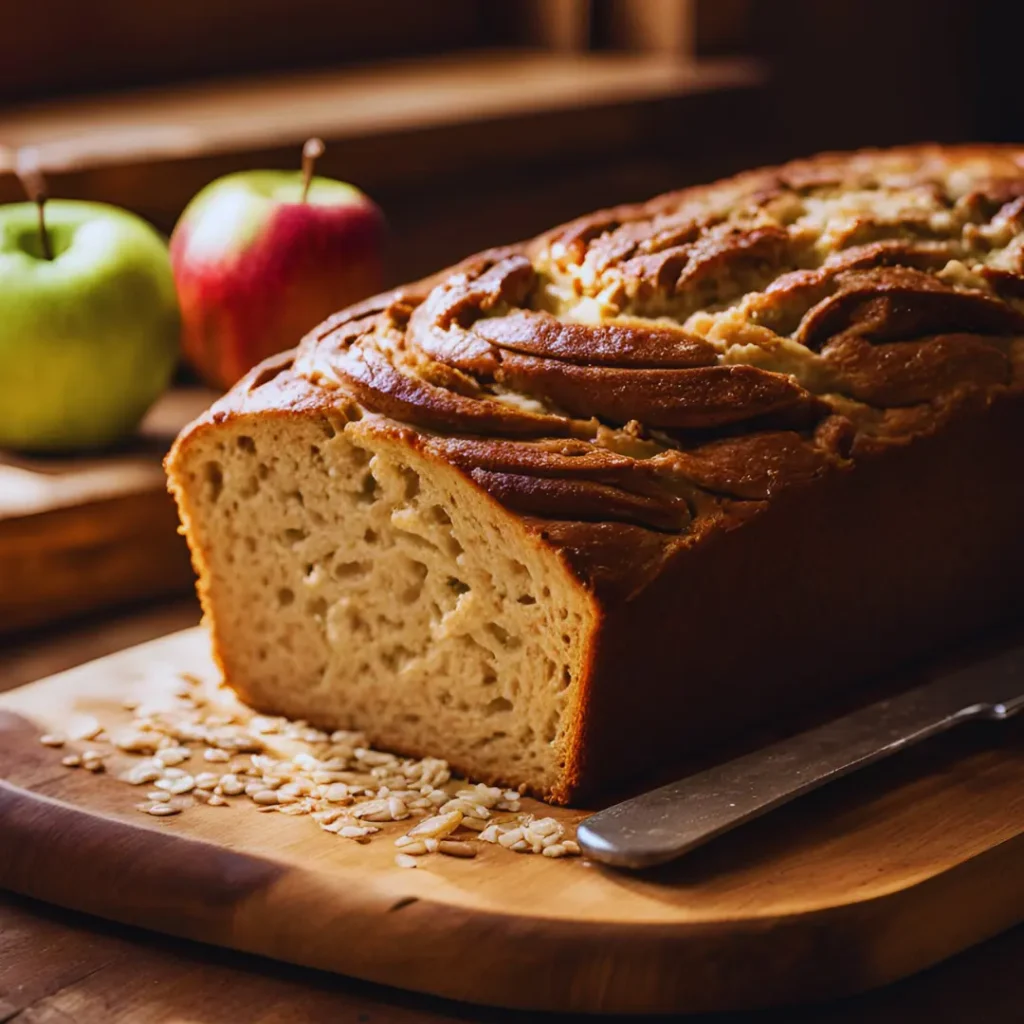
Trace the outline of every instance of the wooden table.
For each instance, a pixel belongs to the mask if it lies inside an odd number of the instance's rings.
[[[193,1024],[344,1021],[377,1024],[466,1021],[501,1022],[526,1019],[526,1015],[454,1004],[137,931],[0,893],[0,1024],[97,1024],[186,1022]],[[1021,1020],[1019,973],[1024,967],[1024,925],[931,970],[883,990],[832,1004],[757,1013],[684,1018],[691,1024],[891,1024],[924,1021],[934,1024],[1008,1024]],[[119,649],[195,623],[199,611],[190,600],[7,640],[0,650],[0,691]]]

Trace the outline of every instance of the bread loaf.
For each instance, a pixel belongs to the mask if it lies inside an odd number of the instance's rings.
[[[586,800],[747,726],[810,704],[1011,613],[1024,591],[1024,148],[931,146],[822,156],[586,216],[524,244],[487,251],[421,283],[401,288],[335,315],[288,353],[259,366],[178,439],[166,465],[191,548],[216,654],[228,683],[257,708],[334,727],[358,727],[395,752],[443,757],[475,778],[521,786],[557,802]]]

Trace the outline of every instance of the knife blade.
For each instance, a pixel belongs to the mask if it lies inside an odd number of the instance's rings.
[[[1024,648],[1016,648],[953,672],[927,684],[859,710],[821,726],[594,813],[579,826],[576,837],[584,853],[592,859],[620,868],[641,869],[669,862],[716,837],[824,785],[962,723],[974,720],[1006,720],[1024,708]]]

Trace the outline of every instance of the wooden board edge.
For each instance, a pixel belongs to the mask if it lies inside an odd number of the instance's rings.
[[[0,885],[20,894],[130,925],[450,999],[523,1010],[622,1013],[739,1010],[843,996],[895,981],[994,935],[1024,919],[1024,835],[1006,841],[944,873],[889,895],[807,913],[687,926],[633,925],[509,915],[400,894],[402,887],[382,874],[380,884],[355,888],[327,872],[313,872],[114,818],[100,816],[0,780]],[[451,970],[483,944],[488,949],[492,972]]]
[[[165,488],[153,488],[22,517],[14,517],[0,522],[0,570],[12,587],[8,596],[0,595],[0,637],[86,612],[153,598],[187,593],[194,586],[195,578],[187,546],[178,529],[177,509]],[[84,590],[77,582],[87,577],[89,586]]]

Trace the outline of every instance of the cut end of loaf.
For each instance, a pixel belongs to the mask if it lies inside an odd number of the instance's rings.
[[[571,790],[580,687],[596,618],[594,604],[553,551],[458,471],[429,456],[374,421],[311,414],[245,417],[197,427],[179,443],[167,466],[200,577],[199,590],[227,682],[256,708],[330,727],[362,729],[375,744],[409,755],[443,757],[460,771],[484,781],[526,786],[539,795],[563,801]]]

